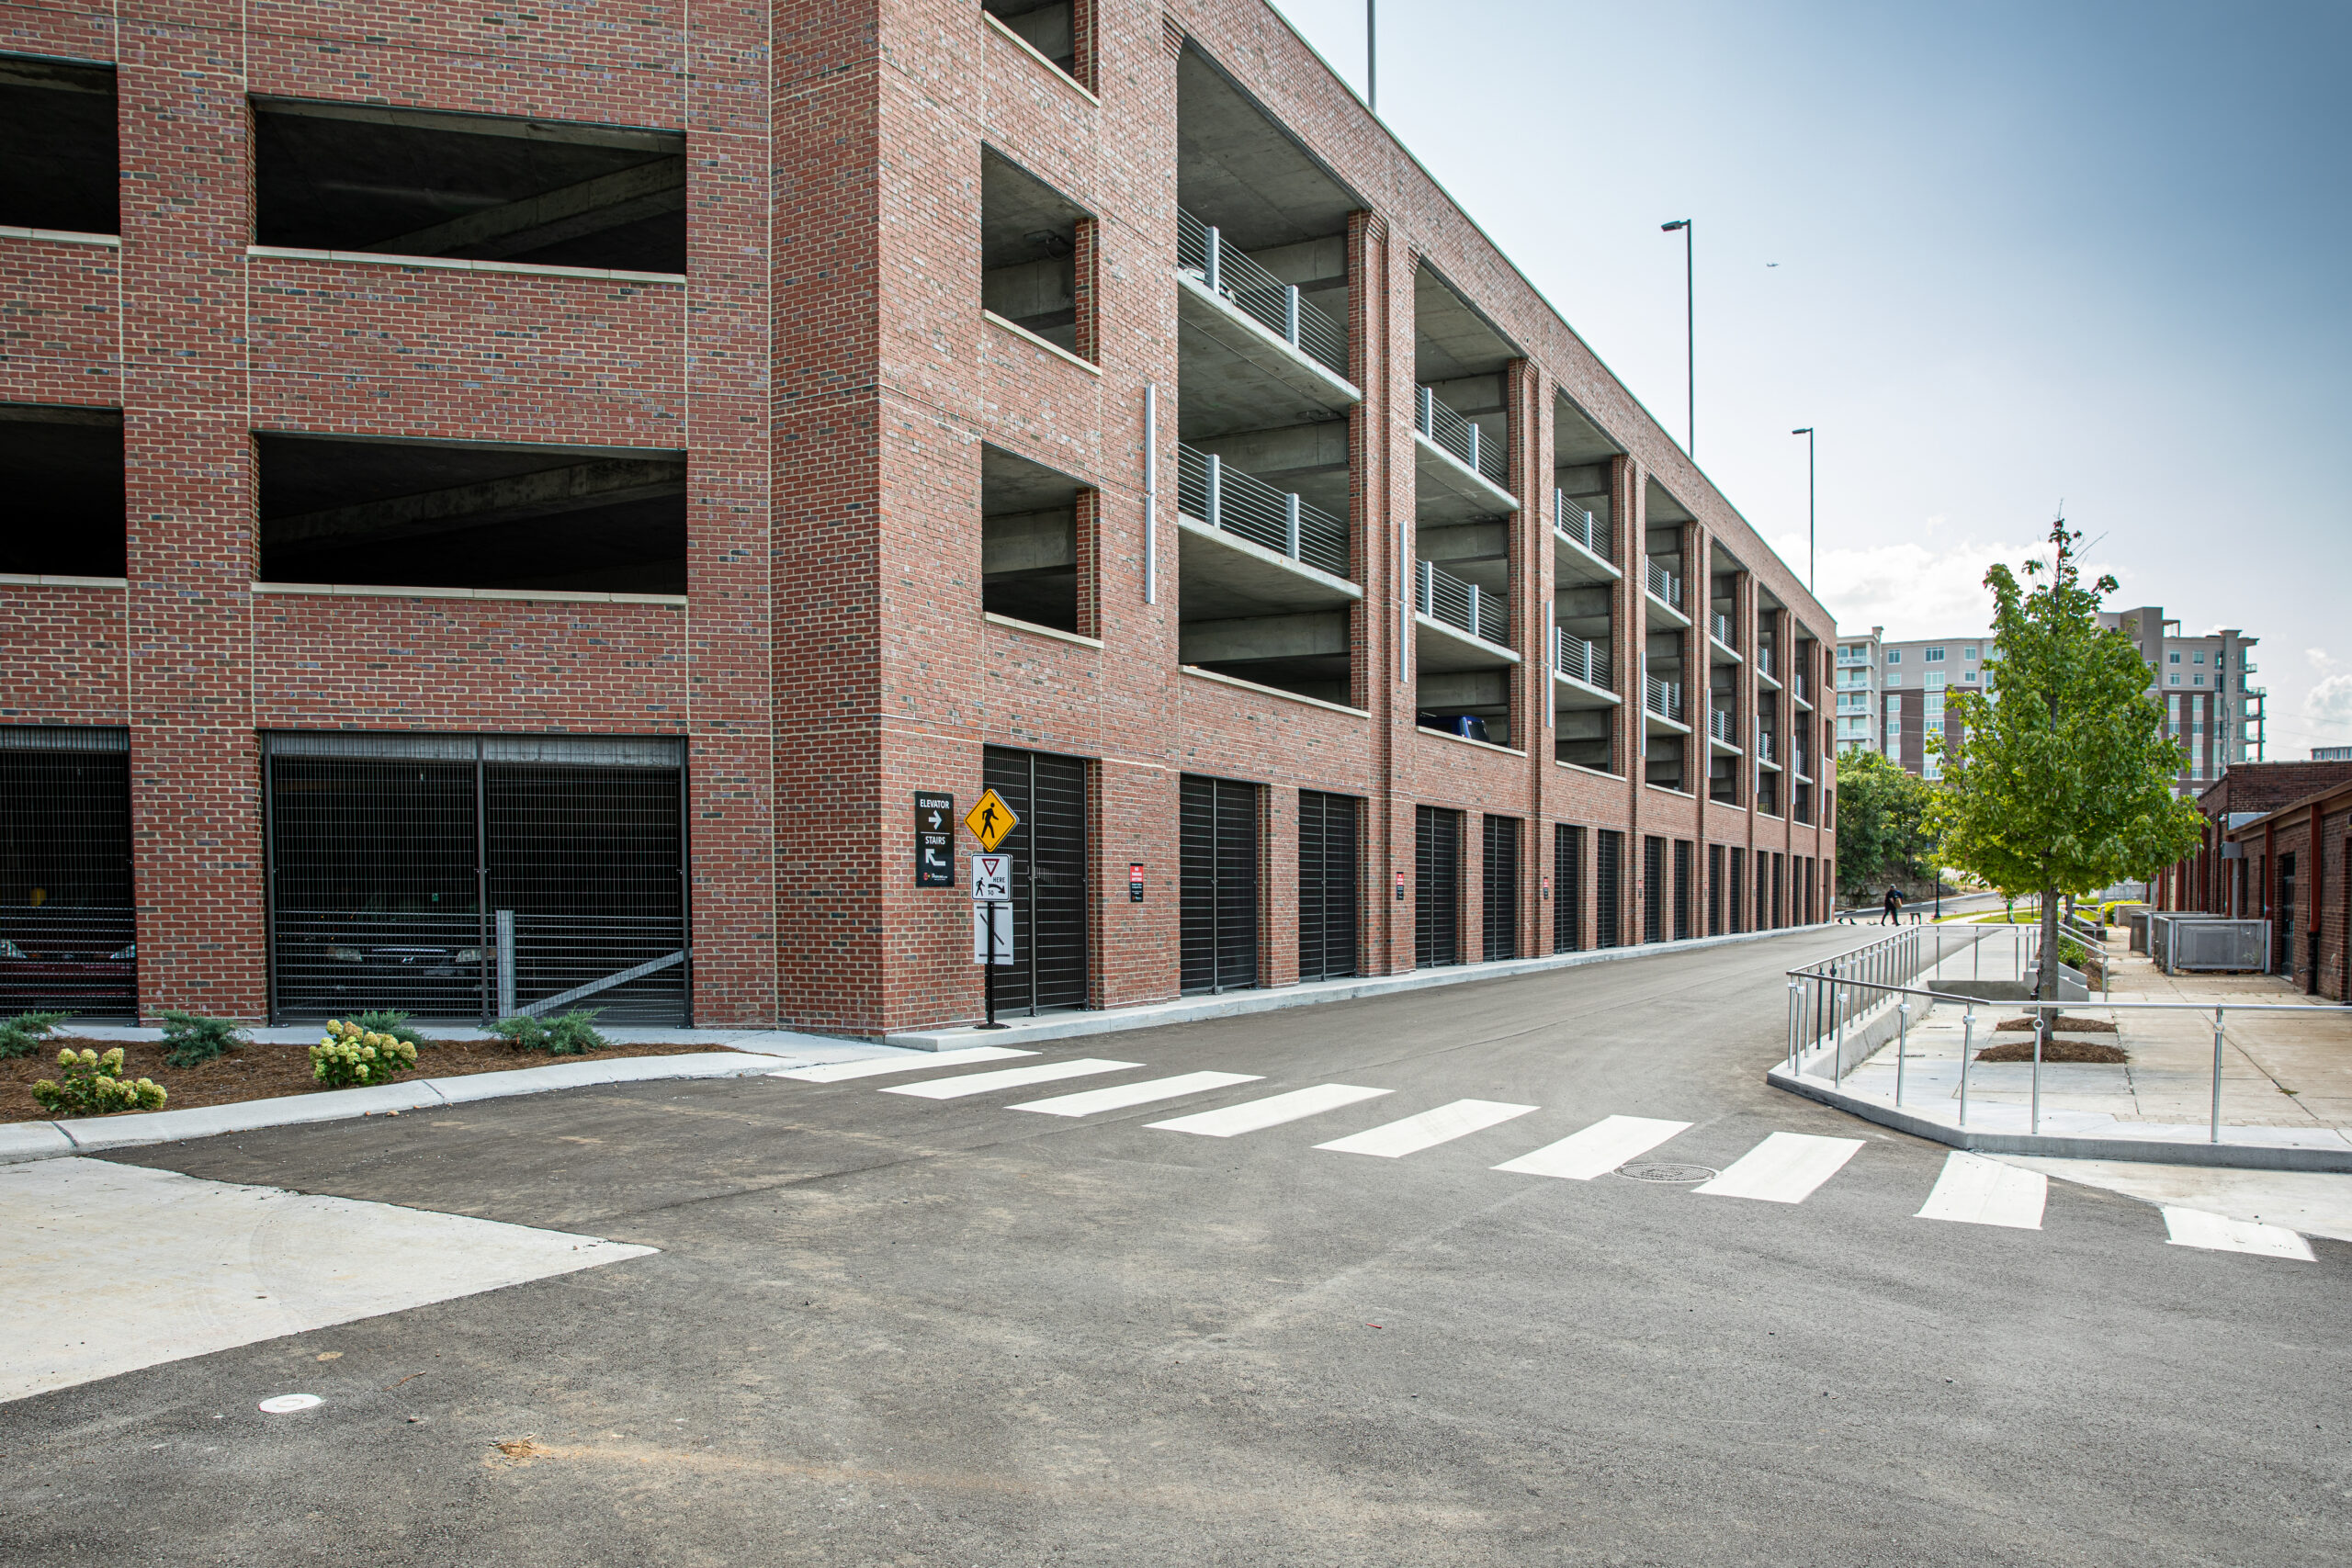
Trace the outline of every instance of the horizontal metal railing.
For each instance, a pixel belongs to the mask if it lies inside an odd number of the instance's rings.
[[[1420,612],[1498,646],[1510,647],[1508,611],[1501,599],[1455,577],[1425,559],[1418,563],[1418,606]]]
[[[1498,444],[1485,441],[1479,426],[1437,399],[1430,387],[1419,386],[1416,412],[1417,429],[1424,436],[1499,487],[1508,481],[1507,452]]]
[[[1756,741],[1756,756],[1759,762],[1775,762],[1774,736],[1772,732],[1758,726]]]
[[[1208,288],[1334,374],[1344,378],[1349,365],[1345,330],[1325,312],[1302,299],[1298,287],[1285,283],[1223,239],[1219,230],[1179,208],[1179,267],[1200,276]]]
[[[1564,491],[1555,489],[1555,528],[1603,561],[1613,561],[1613,528],[1608,521],[1572,501]]]
[[[1222,531],[1228,532],[1329,574],[1346,579],[1351,574],[1347,528],[1339,518],[1225,464],[1218,456],[1179,444],[1179,510]]]
[[[1610,650],[1604,647],[1555,627],[1555,668],[1561,673],[1603,690],[1613,690]]]
[[[1648,711],[1677,723],[1683,722],[1683,688],[1680,682],[1668,682],[1652,675],[1645,678],[1645,704]]]
[[[1724,615],[1711,615],[1709,626],[1711,637],[1718,643],[1727,648],[1733,647],[1732,633],[1730,616]]]
[[[1755,651],[1755,664],[1760,674],[1778,680],[1775,645],[1768,638],[1759,638]]]
[[[1728,745],[1736,745],[1734,714],[1724,707],[1711,705],[1708,712],[1708,730],[1711,737]]]
[[[1802,670],[1792,671],[1789,680],[1789,688],[1795,698],[1801,701],[1810,701],[1806,678]]]
[[[1681,580],[1652,558],[1646,562],[1646,585],[1648,592],[1669,605],[1679,606],[1681,603]]]

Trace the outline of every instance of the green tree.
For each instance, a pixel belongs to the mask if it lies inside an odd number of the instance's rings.
[[[2119,585],[2111,576],[2084,587],[2075,552],[2079,535],[2060,519],[2052,527],[2054,561],[2029,560],[2021,569],[2028,579],[2049,578],[2027,590],[2006,564],[1992,565],[1984,581],[1995,595],[1996,660],[1986,666],[1987,692],[1956,694],[1963,733],[1962,754],[1948,763],[1932,807],[1949,862],[2003,889],[2041,891],[2042,901],[2038,998],[2057,999],[2060,897],[2087,893],[2124,877],[2143,878],[2189,851],[2201,838],[2200,814],[2171,787],[2185,761],[2180,747],[2164,734],[2165,710],[2150,686],[2148,670],[2125,630],[2098,626],[2099,601]]]
[[[1879,752],[1858,750],[1838,761],[1838,863],[1841,879],[1849,890],[1876,889],[1892,880],[1917,877],[1939,861],[1939,840],[1928,813],[1933,788]]]

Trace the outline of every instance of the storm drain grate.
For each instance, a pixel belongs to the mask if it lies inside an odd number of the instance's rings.
[[[1668,1163],[1635,1163],[1620,1167],[1615,1173],[1627,1179],[1647,1182],[1671,1184],[1700,1183],[1714,1179],[1719,1174],[1715,1169],[1693,1164]]]

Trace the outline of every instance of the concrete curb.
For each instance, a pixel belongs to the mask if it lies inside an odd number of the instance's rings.
[[[2228,1142],[2211,1143],[2137,1138],[1995,1133],[1963,1129],[1790,1073],[1785,1066],[1776,1066],[1766,1073],[1770,1085],[1883,1126],[1968,1152],[2239,1168],[2334,1173],[2352,1171],[2352,1148],[2300,1148]]]
[[[1378,997],[1432,987],[1515,978],[1589,964],[1671,954],[1834,930],[1835,921],[1751,932],[1418,970],[1400,975],[1304,983],[1277,989],[1243,991],[1112,1010],[1047,1014],[1042,1018],[1006,1021],[1006,1026],[991,1032],[969,1025],[886,1034],[883,1044],[936,1052],[986,1043],[1010,1044],[1075,1038]]]

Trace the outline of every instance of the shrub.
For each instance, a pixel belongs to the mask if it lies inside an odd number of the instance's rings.
[[[593,1020],[602,1010],[576,1010],[551,1021],[543,1021],[533,1015],[518,1014],[497,1021],[490,1026],[492,1032],[509,1040],[517,1049],[535,1050],[555,1055],[579,1054],[604,1048],[609,1043],[593,1026]]]
[[[191,1066],[209,1062],[248,1043],[233,1021],[168,1009],[160,1015],[164,1021],[164,1062],[171,1066]]]
[[[2079,971],[2083,969],[2087,958],[2087,953],[2082,943],[2074,940],[2062,938],[2060,943],[2060,956],[2062,963]]]
[[[330,1020],[325,1037],[310,1051],[315,1080],[330,1087],[350,1087],[380,1084],[414,1066],[417,1055],[416,1045],[386,1033],[364,1029],[357,1023]]]
[[[48,1033],[60,1022],[73,1015],[69,1011],[26,1012],[0,1022],[0,1060],[28,1055],[40,1045],[40,1037]]]
[[[358,1015],[353,1021],[363,1031],[388,1035],[400,1042],[417,1047],[423,1047],[432,1043],[408,1022],[409,1016],[405,1011],[372,1010]]]
[[[43,1078],[32,1087],[33,1097],[43,1110],[61,1116],[99,1115],[126,1111],[160,1110],[168,1099],[166,1089],[146,1077],[125,1081],[120,1076],[125,1053],[118,1046],[101,1055],[94,1050],[61,1050],[57,1060],[63,1075],[63,1083]]]

